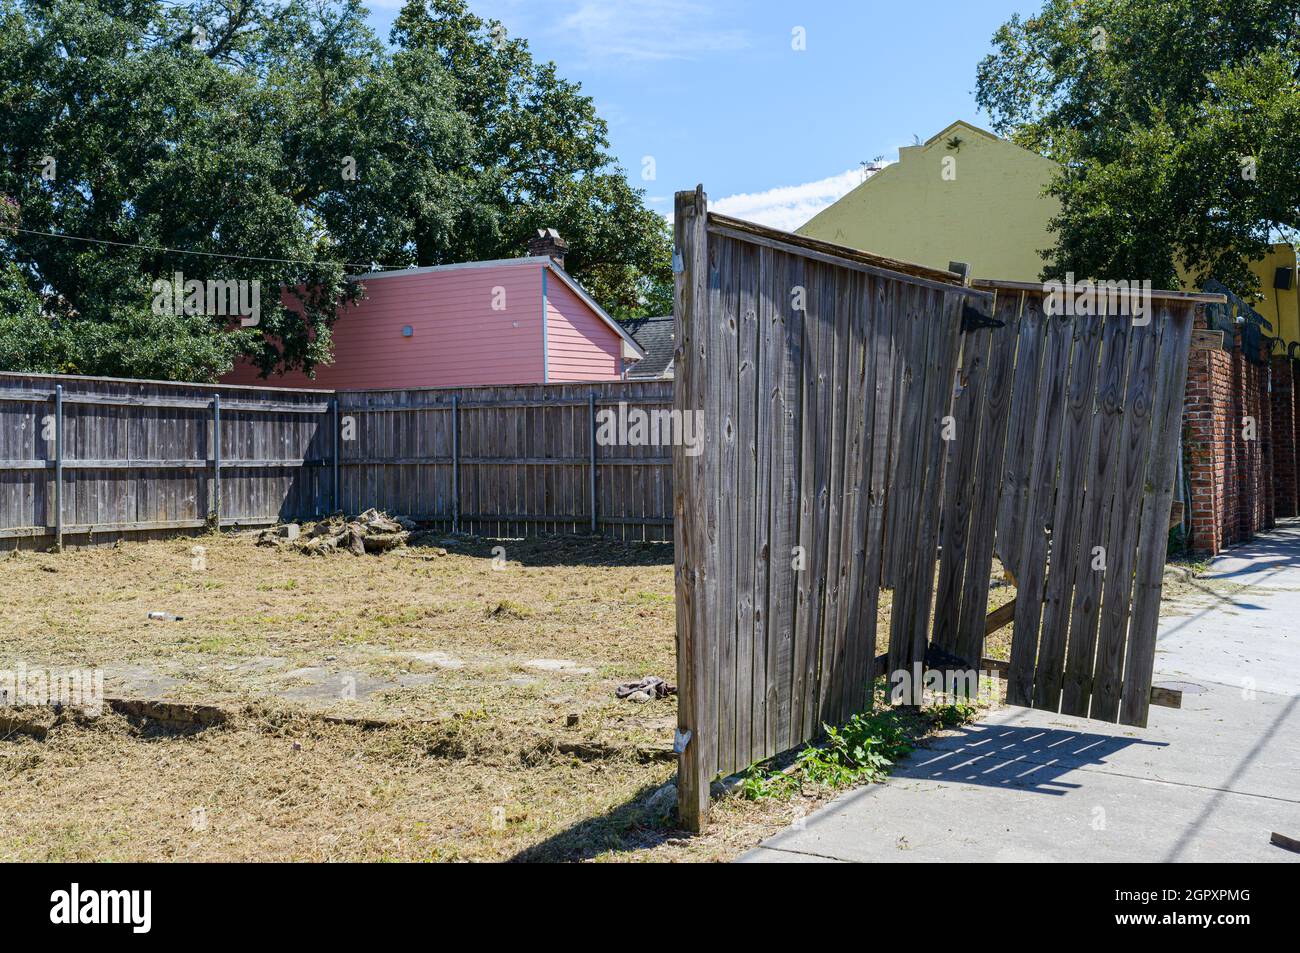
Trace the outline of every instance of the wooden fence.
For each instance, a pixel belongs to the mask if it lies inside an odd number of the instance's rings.
[[[546,532],[597,532],[623,539],[667,540],[671,518],[671,460],[667,446],[602,443],[593,424],[599,414],[666,411],[671,401],[671,381],[378,392],[342,392],[220,386],[0,373],[0,538],[16,545],[79,545],[209,527],[258,525],[374,506],[467,531],[498,535],[529,535]]]
[[[1139,324],[1126,309],[1111,306],[1086,315],[1046,315],[1043,286],[1001,282],[976,282],[997,292],[995,316],[1004,326],[976,331],[966,337],[954,413],[957,437],[952,443],[933,643],[971,668],[982,667],[990,563],[995,552],[1017,583],[1007,697],[1009,703],[1144,727],[1149,707],[1160,594],[1174,486],[1188,354],[1195,308],[1219,296],[1153,292],[1151,319]]]
[[[372,505],[482,535],[511,537],[550,533],[590,533],[631,540],[671,540],[672,472],[671,446],[621,442],[603,441],[600,424],[611,414],[615,422],[643,413],[649,419],[672,408],[672,381],[646,381],[423,390],[339,392],[342,441],[342,508],[350,512]],[[646,427],[645,438],[663,438],[662,428]]]
[[[679,810],[683,822],[698,829],[706,816],[710,780],[792,747],[863,706],[874,670],[877,605],[883,564],[894,588],[890,662],[903,667],[924,656],[934,577],[932,554],[937,536],[944,456],[943,418],[948,412],[964,308],[987,315],[993,295],[964,288],[957,275],[909,266],[708,214],[704,193],[679,193],[676,202],[676,410],[702,413],[705,451],[697,457],[674,451],[679,699]]]
[[[322,424],[330,405],[330,392],[228,387],[90,378],[0,374],[0,539],[39,544],[92,544],[125,534],[155,535],[219,524],[226,527],[270,522],[327,508],[331,499],[327,463],[332,448]]]
[[[1160,596],[1194,311],[1219,296],[1154,292],[1146,322],[1107,299],[1095,313],[1045,314],[1044,286],[1003,282],[960,284],[958,278],[708,214],[703,192],[678,193],[676,207],[677,409],[702,411],[706,441],[702,457],[675,453],[680,817],[696,829],[706,817],[710,779],[787,750],[862,707],[879,662],[895,677],[921,666],[983,670],[991,567],[996,554],[1018,582],[1010,663],[1002,663],[1010,703],[1141,726],[1148,716]],[[890,588],[888,653],[875,657],[880,588]]]

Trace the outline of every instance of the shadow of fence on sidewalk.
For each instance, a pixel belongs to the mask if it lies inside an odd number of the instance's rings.
[[[917,751],[893,771],[894,778],[966,784],[1015,789],[1060,796],[1081,788],[1081,784],[1062,780],[1063,776],[1081,768],[1105,764],[1108,758],[1133,745],[1164,747],[1166,743],[1079,731],[1008,725],[977,725],[962,728],[959,735],[936,739],[933,744]]]

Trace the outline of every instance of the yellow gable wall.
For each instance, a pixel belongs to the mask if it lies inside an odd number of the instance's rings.
[[[800,234],[942,269],[952,260],[970,263],[972,276],[1036,282],[1044,263],[1036,251],[1054,244],[1045,224],[1059,207],[1055,199],[1041,195],[1053,172],[1054,162],[961,122],[954,124],[923,145],[900,148],[899,161],[884,168],[796,231]],[[952,157],[953,180],[943,179],[944,157]],[[962,140],[955,150],[948,147],[953,136]]]
[[[902,147],[898,163],[890,164],[796,230],[799,234],[933,267],[946,268],[950,261],[968,262],[973,277],[1037,282],[1044,263],[1037,252],[1055,243],[1046,225],[1060,205],[1055,199],[1042,194],[1055,169],[1052,161],[963,122],[956,122],[921,146]],[[1288,343],[1300,341],[1300,310],[1294,278],[1292,291],[1273,292],[1274,268],[1284,266],[1296,270],[1296,251],[1290,245],[1276,245],[1265,259],[1250,266],[1259,277],[1264,298],[1253,306],[1274,325],[1274,333]],[[944,179],[944,157],[952,157],[954,178]],[[962,140],[955,149],[948,146],[954,136]]]

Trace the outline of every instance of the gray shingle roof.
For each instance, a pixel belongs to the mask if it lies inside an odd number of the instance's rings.
[[[672,315],[633,319],[623,322],[625,328],[636,340],[646,352],[646,357],[635,364],[627,374],[628,379],[652,379],[671,377],[671,364],[675,345],[673,335],[674,321]]]

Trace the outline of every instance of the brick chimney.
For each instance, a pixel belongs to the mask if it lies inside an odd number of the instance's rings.
[[[537,230],[537,237],[530,239],[528,245],[528,251],[531,256],[549,256],[563,269],[565,254],[568,247],[567,243],[554,228],[546,228]]]

